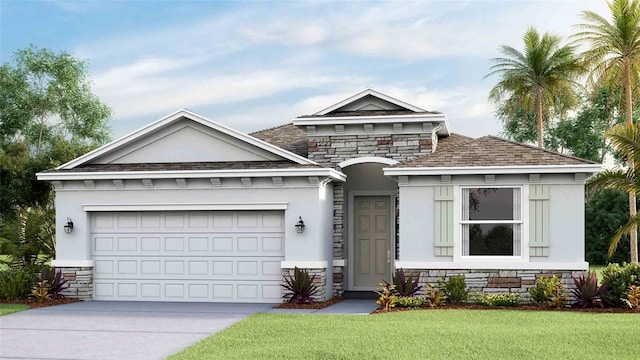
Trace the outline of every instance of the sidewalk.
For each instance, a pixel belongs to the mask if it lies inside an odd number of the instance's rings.
[[[323,309],[278,309],[274,308],[266,312],[271,313],[303,314],[344,315],[368,315],[379,307],[374,300],[366,300],[346,299]]]

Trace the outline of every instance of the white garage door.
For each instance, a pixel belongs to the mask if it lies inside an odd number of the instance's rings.
[[[93,213],[91,217],[91,228],[92,258],[95,262],[94,275],[94,299],[99,300],[188,301],[215,302],[280,302],[282,292],[280,263],[284,258],[284,217],[282,211],[200,211],[182,212],[145,212]]]

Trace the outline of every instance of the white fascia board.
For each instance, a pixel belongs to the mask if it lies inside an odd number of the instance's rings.
[[[325,115],[341,107],[365,97],[366,96],[371,95],[396,105],[413,111],[420,112],[427,111],[416,106],[412,105],[379,92],[370,88],[363,91],[348,98],[328,107],[313,114],[314,115]]]
[[[344,116],[332,117],[310,118],[295,118],[292,123],[297,126],[318,125],[360,124],[369,124],[392,123],[412,123],[435,122],[444,122],[448,128],[448,126],[445,114],[417,114],[413,115],[389,115],[367,116]]]
[[[328,261],[281,261],[281,269],[292,269],[296,267],[303,269],[327,269]]]
[[[495,270],[587,270],[590,265],[586,262],[527,262],[520,259],[516,260],[467,261],[436,262],[418,261],[395,261],[395,269],[416,269],[453,270],[472,269]]]
[[[86,163],[98,157],[136,140],[158,129],[178,120],[183,117],[189,119],[207,127],[223,133],[289,160],[299,164],[311,164],[316,165],[317,163],[313,161],[276,146],[213,121],[185,109],[181,109],[131,133],[98,148],[58,167],[55,169],[71,169],[75,167]]]
[[[525,166],[487,166],[465,167],[424,167],[402,168],[383,168],[384,175],[389,176],[403,176],[418,175],[464,175],[487,174],[514,174],[537,173],[599,173],[602,169],[600,164],[586,164],[584,165],[547,165]]]
[[[89,204],[81,206],[84,212],[111,212],[134,211],[210,211],[223,210],[227,211],[250,210],[254,211],[261,210],[287,210],[288,206],[287,202],[252,202],[248,203],[212,203],[200,204],[192,203],[178,204],[174,203],[168,204],[121,204],[117,205]]]
[[[92,260],[59,260],[55,259],[51,261],[51,266],[54,267],[94,267],[94,261]]]
[[[51,181],[56,180],[62,181],[77,180],[98,180],[121,179],[161,179],[184,178],[209,178],[216,177],[220,178],[241,177],[271,177],[275,176],[282,177],[310,176],[327,177],[342,182],[346,181],[346,175],[336,170],[327,168],[305,168],[303,169],[260,169],[238,170],[199,170],[177,171],[133,171],[111,172],[42,172],[36,174],[38,180],[47,180]]]

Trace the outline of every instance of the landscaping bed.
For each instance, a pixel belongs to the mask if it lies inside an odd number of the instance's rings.
[[[625,313],[640,314],[640,313],[630,308],[618,307],[596,308],[565,307],[561,308],[546,306],[542,306],[534,304],[524,304],[513,306],[488,306],[477,304],[448,304],[437,307],[433,307],[426,305],[415,307],[394,307],[387,311],[381,308],[375,310],[372,314],[379,314],[393,312],[397,312],[419,310],[458,310],[462,309],[469,310],[512,310],[535,311],[579,312],[598,313]]]
[[[27,305],[31,308],[36,308],[60,305],[73,303],[83,301],[79,299],[65,298],[61,298],[48,300],[41,302],[37,302],[31,298],[19,300],[11,300],[11,301],[0,299],[0,303],[7,304],[22,304]]]
[[[273,308],[294,309],[322,309],[337,303],[344,299],[341,297],[335,297],[325,301],[319,301],[308,304],[284,303],[282,303],[275,306]]]

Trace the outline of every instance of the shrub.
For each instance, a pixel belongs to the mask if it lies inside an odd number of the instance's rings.
[[[465,303],[469,297],[469,292],[466,287],[465,279],[463,275],[457,275],[459,276],[452,277],[446,282],[443,280],[439,282],[439,286],[442,290],[445,296],[450,303],[455,304]]]
[[[415,295],[423,286],[418,286],[419,278],[418,275],[414,280],[413,276],[406,277],[403,269],[397,269],[393,277],[393,283],[398,296],[406,297],[410,297]]]
[[[560,283],[560,279],[555,275],[551,278],[543,276],[538,278],[534,287],[529,288],[529,292],[533,301],[534,302],[541,305],[548,305],[560,308],[566,306],[566,290],[564,285]]]
[[[47,266],[42,268],[40,275],[40,279],[47,281],[48,286],[49,290],[48,295],[49,293],[51,299],[65,298],[62,292],[70,286],[67,283],[68,281],[64,279],[61,271],[57,271],[53,268]]]
[[[446,301],[446,297],[443,291],[437,286],[432,284],[428,284],[429,289],[425,291],[426,297],[426,301],[430,307],[436,307],[442,305]]]
[[[474,301],[479,304],[487,306],[515,306],[520,304],[520,294],[508,292],[509,293],[499,293],[495,294],[485,293],[481,293],[474,296]]]
[[[626,294],[626,298],[622,300],[632,309],[636,311],[640,311],[640,287],[632,284]]]
[[[589,271],[586,277],[582,275],[578,278],[573,278],[575,288],[571,289],[571,292],[577,300],[576,305],[585,308],[595,307],[604,308],[606,300],[605,297],[608,291],[608,286],[605,281],[600,287],[598,284],[597,276],[595,272]]]
[[[28,297],[35,282],[35,276],[33,272],[26,268],[18,267],[16,268],[10,268],[0,272],[0,298],[8,300],[21,300]]]
[[[602,270],[603,281],[607,283],[610,291],[605,296],[607,301],[614,306],[625,306],[624,297],[630,286],[635,285],[640,287],[640,264],[634,263],[621,265],[617,264],[610,264]]]
[[[306,270],[302,270],[297,267],[295,267],[293,276],[290,275],[285,278],[285,284],[281,286],[287,291],[284,295],[284,297],[289,303],[304,304],[310,304],[314,302],[313,296],[320,290],[318,288],[314,283],[316,275],[311,276]]]
[[[51,299],[49,292],[50,289],[47,281],[45,280],[39,280],[32,289],[31,296],[36,302],[40,303]]]
[[[391,308],[395,306],[397,300],[397,296],[395,294],[395,285],[390,284],[384,281],[379,284],[381,288],[380,290],[375,292],[379,295],[379,299],[375,302],[380,305],[383,310],[388,312]]]
[[[396,304],[394,304],[398,307],[403,307],[414,308],[419,307],[425,304],[425,299],[421,297],[413,296],[398,296],[396,300]]]

